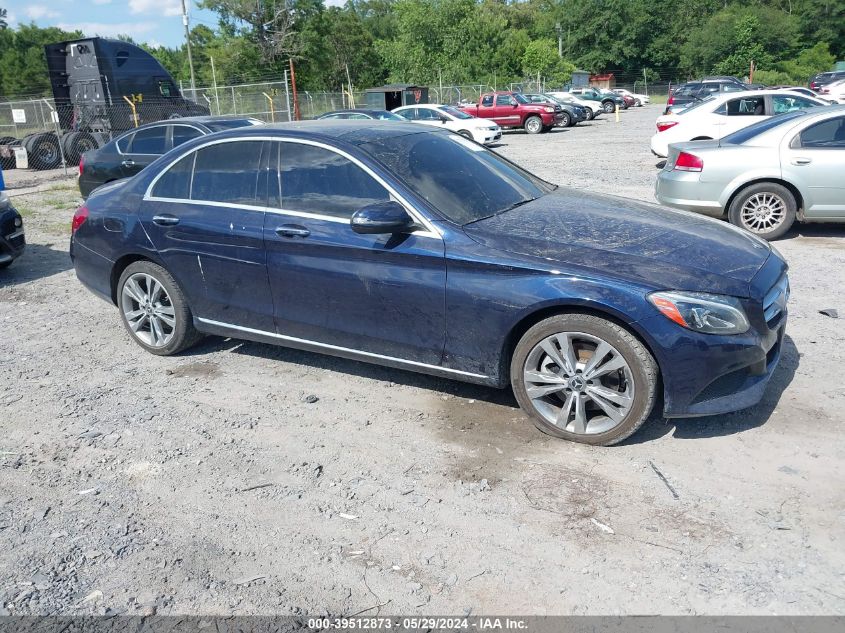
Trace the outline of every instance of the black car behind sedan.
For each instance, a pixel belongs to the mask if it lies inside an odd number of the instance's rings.
[[[0,191],[0,269],[6,268],[18,257],[23,253],[25,246],[25,238],[22,217],[11,204],[5,192]]]
[[[160,121],[141,126],[128,132],[97,149],[84,153],[79,164],[79,187],[84,199],[96,188],[108,182],[133,176],[166,152],[190,140],[216,132],[236,128],[263,124],[260,120],[250,117],[223,117],[205,116],[201,117],[187,117]]]

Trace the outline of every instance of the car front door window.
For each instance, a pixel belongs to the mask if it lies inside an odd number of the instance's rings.
[[[361,207],[392,199],[387,187],[354,160],[327,147],[291,141],[278,142],[281,204],[265,218],[268,270],[275,307],[277,333],[283,336],[315,343],[323,348],[352,350],[397,359],[412,359],[416,363],[439,364],[445,339],[445,296],[446,276],[444,246],[441,238],[411,233],[360,234],[353,231],[348,219]]]
[[[330,217],[347,219],[362,206],[391,199],[387,190],[355,163],[335,152],[318,146],[293,143],[281,143],[280,166],[282,205],[284,209]]]

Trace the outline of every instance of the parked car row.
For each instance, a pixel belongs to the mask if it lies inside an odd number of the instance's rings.
[[[754,122],[719,139],[670,144],[668,157],[656,183],[656,197],[663,204],[722,218],[764,239],[773,240],[783,236],[795,222],[845,222],[845,105],[792,109],[772,117],[754,117]]]
[[[656,121],[657,130],[651,140],[651,149],[654,154],[661,157],[667,157],[670,144],[684,141],[718,139],[745,127],[763,118],[796,110],[829,105],[827,101],[787,91],[754,90],[756,91],[729,91],[712,94],[680,111],[662,115]]]

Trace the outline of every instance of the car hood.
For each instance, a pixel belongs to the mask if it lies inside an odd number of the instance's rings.
[[[511,253],[539,258],[556,268],[565,268],[564,273],[613,277],[655,288],[710,292],[744,297],[751,296],[750,282],[769,257],[771,250],[767,243],[722,222],[691,213],[672,210],[655,205],[567,188],[560,188],[550,194],[512,210],[464,226],[465,233],[475,241],[487,247]]]

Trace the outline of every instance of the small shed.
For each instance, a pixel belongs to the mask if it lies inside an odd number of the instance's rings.
[[[401,106],[428,103],[428,88],[409,84],[391,84],[383,86],[372,88],[366,90],[366,103],[368,108],[375,109],[392,110]]]
[[[576,70],[572,72],[571,82],[572,88],[581,88],[589,86],[590,75],[589,71],[580,70]]]
[[[613,73],[608,73],[604,74],[600,74],[589,76],[589,85],[601,89],[613,89],[615,86],[615,77]]]

